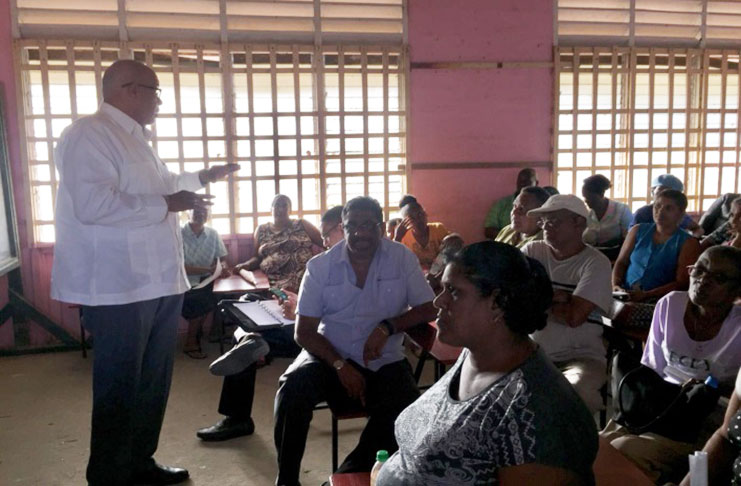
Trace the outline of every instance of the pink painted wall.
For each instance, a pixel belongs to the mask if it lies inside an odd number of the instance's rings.
[[[410,189],[426,208],[431,220],[443,222],[449,229],[461,232],[468,243],[483,239],[483,220],[493,201],[513,191],[516,175],[520,168],[510,166],[515,161],[526,165],[550,161],[553,74],[549,67],[528,67],[493,69],[434,69],[415,67],[415,63],[452,62],[548,62],[552,61],[553,9],[551,0],[469,0],[465,2],[451,2],[444,0],[409,0],[409,42],[411,58],[409,156],[411,167]],[[480,169],[455,168],[455,164],[467,162],[509,163],[505,167]],[[452,168],[432,170],[414,167],[422,162],[452,164]],[[545,166],[537,170],[542,186],[550,183],[550,168]]]

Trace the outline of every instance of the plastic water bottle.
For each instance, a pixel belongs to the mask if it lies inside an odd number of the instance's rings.
[[[384,450],[379,450],[376,455],[376,461],[371,471],[370,476],[370,486],[376,486],[376,480],[381,468],[385,462],[389,457],[388,451]]]
[[[690,472],[690,482],[691,486],[708,486],[708,457],[707,452],[701,451],[696,451],[694,454],[689,456]]]

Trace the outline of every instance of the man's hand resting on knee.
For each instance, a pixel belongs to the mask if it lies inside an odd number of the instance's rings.
[[[344,366],[337,371],[340,381],[350,397],[350,398],[358,400],[365,406],[365,379],[361,373],[350,364],[346,362]]]

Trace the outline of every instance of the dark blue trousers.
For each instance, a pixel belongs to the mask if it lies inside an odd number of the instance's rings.
[[[92,425],[87,480],[91,486],[129,484],[132,474],[151,466],[157,446],[171,381],[178,322],[184,295],[179,294],[145,301],[119,305],[83,306],[84,326],[94,335],[93,396]]]

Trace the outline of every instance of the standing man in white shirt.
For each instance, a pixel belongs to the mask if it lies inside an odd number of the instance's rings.
[[[160,105],[158,80],[154,71],[137,61],[121,60],[109,66],[103,77],[103,103],[96,114],[80,119],[65,130],[56,149],[55,162],[60,175],[55,218],[56,241],[52,275],[51,298],[81,305],[85,326],[94,335],[93,402],[91,443],[87,474],[88,485],[175,484],[188,479],[188,470],[160,465],[153,460],[169,393],[178,321],[184,292],[190,288],[184,267],[183,248],[176,212],[209,206],[208,196],[192,192],[239,169],[236,164],[216,166],[195,173],[171,174],[148,143],[151,134],[144,126],[153,123]]]

